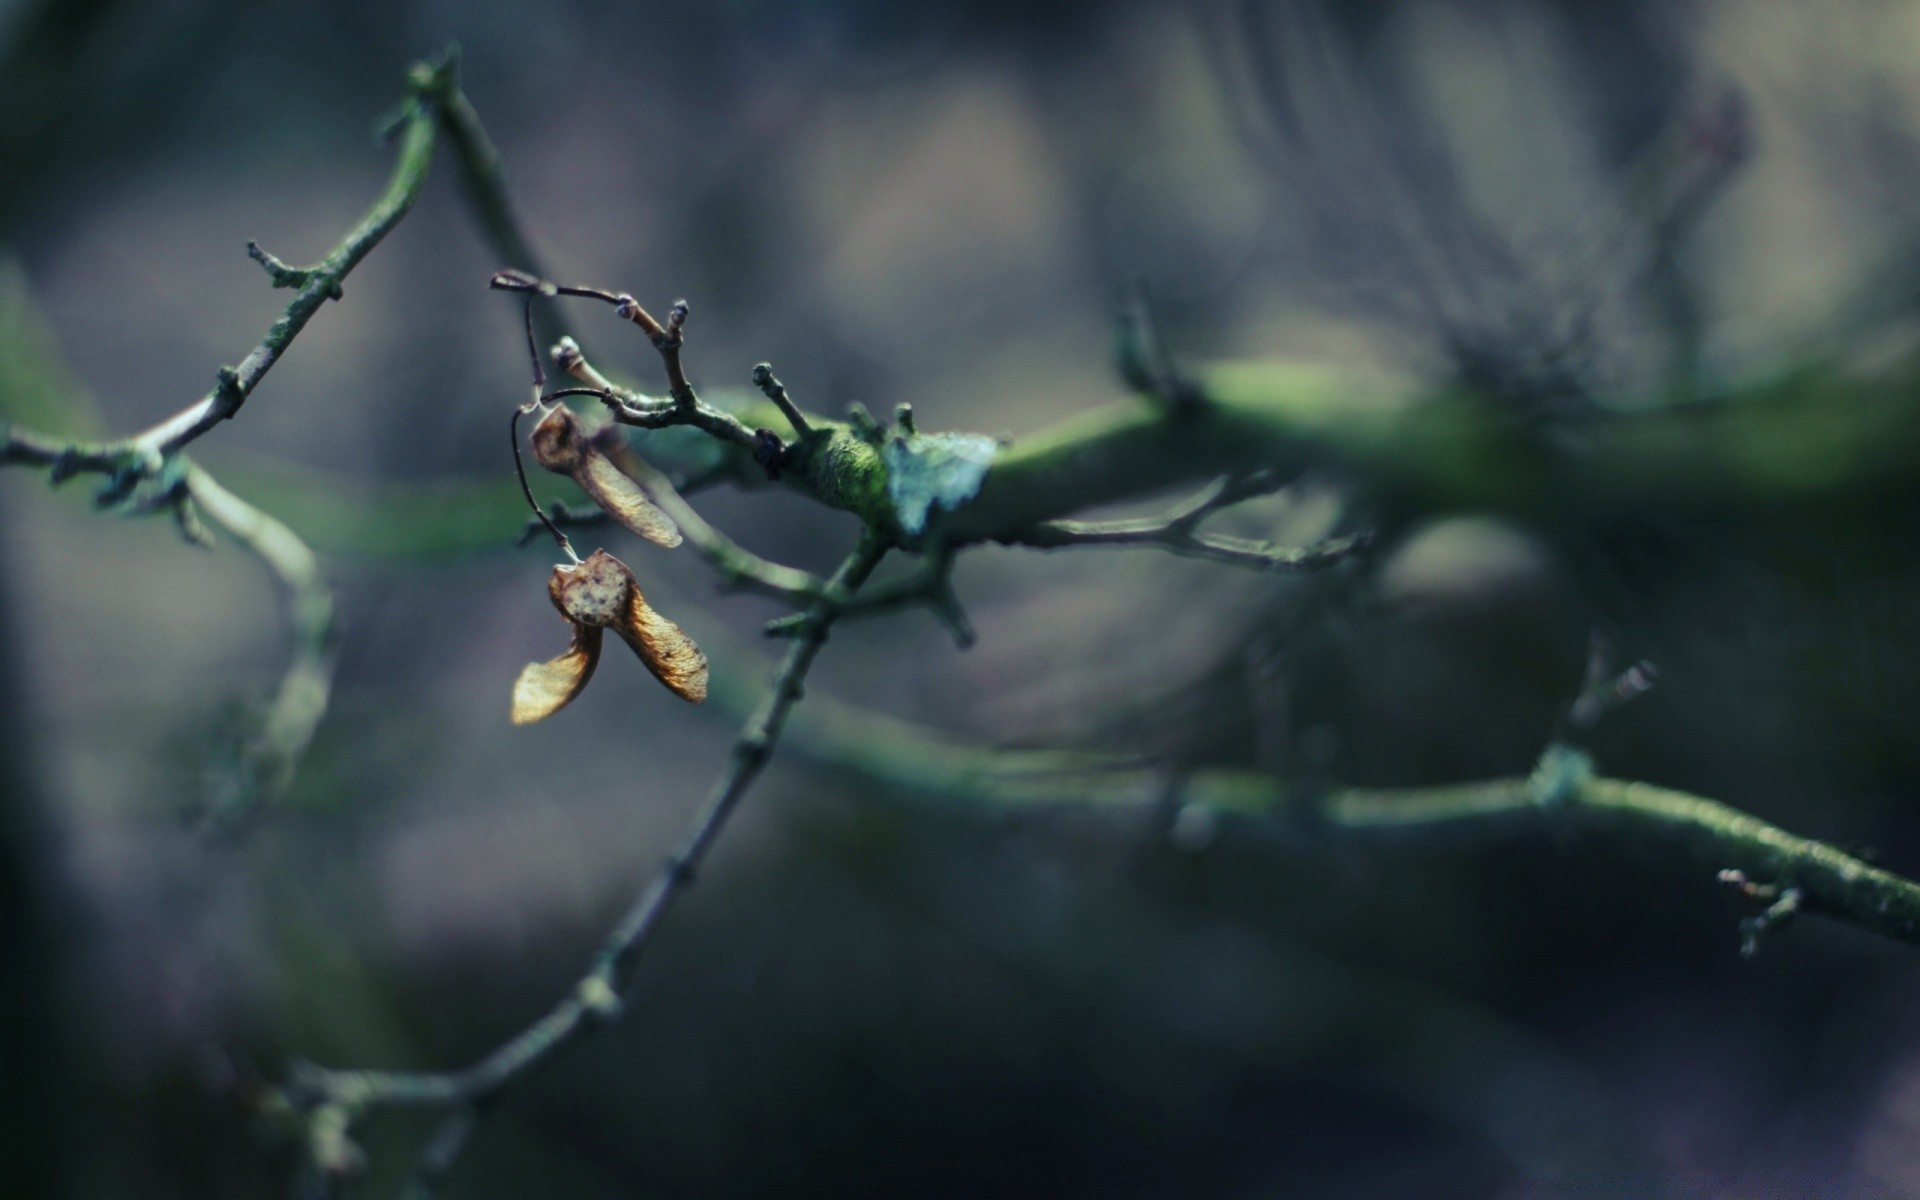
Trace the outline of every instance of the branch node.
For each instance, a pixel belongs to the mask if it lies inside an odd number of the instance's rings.
[[[610,981],[602,974],[595,972],[581,981],[576,994],[581,1006],[596,1018],[610,1022],[618,1019],[624,1012],[624,1003]],[[690,870],[683,881],[690,882],[692,877]]]
[[[1528,781],[1534,803],[1543,808],[1555,808],[1571,804],[1578,800],[1581,787],[1593,775],[1593,762],[1586,752],[1556,741],[1546,748]]]
[[[325,1176],[336,1181],[354,1178],[361,1174],[367,1166],[366,1152],[350,1137],[351,1113],[343,1104],[325,1103],[315,1108],[308,1119],[307,1148],[313,1166]]]
[[[1128,386],[1160,403],[1171,417],[1189,418],[1201,412],[1207,400],[1203,390],[1171,357],[1161,337],[1144,281],[1136,281],[1121,292],[1116,308],[1114,331],[1114,355],[1117,371]]]
[[[84,468],[79,454],[71,445],[62,448],[53,455],[48,463],[48,478],[50,485],[57,486],[78,474]]]
[[[211,410],[215,419],[230,419],[245,402],[246,392],[242,385],[237,370],[230,366],[222,366],[216,372],[216,382]]]
[[[319,279],[326,279],[327,285],[326,293],[328,298],[335,301],[343,299],[343,288],[338,278],[329,278],[324,266],[294,267],[262,248],[257,241],[250,240],[246,246],[248,255],[266,271],[274,288],[302,289]]]
[[[96,491],[92,501],[97,509],[106,509],[120,505],[132,496],[139,483],[149,475],[138,462],[129,461],[114,469],[105,484]]]
[[[742,766],[752,769],[757,769],[767,761],[771,753],[771,744],[767,738],[760,736],[744,736],[735,744],[734,757]]]
[[[760,428],[754,431],[754,440],[751,452],[755,462],[763,469],[768,481],[777,481],[785,461],[788,447],[772,429]]]
[[[1719,871],[1719,881],[1766,905],[1762,911],[1740,921],[1741,957],[1751,960],[1757,956],[1763,939],[1769,934],[1785,927],[1804,909],[1804,895],[1800,887],[1792,885],[1783,886],[1760,882],[1735,869]]]

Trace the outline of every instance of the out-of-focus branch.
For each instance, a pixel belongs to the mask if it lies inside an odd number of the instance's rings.
[[[1653,784],[1600,776],[1585,753],[1560,743],[1550,746],[1533,775],[1454,785],[1392,789],[1304,788],[1267,773],[1205,769],[1171,780],[1164,769],[1135,767],[1077,768],[1068,759],[1051,768],[1031,751],[1001,751],[961,746],[897,720],[834,705],[794,745],[816,762],[857,771],[905,791],[995,811],[1130,813],[1190,832],[1229,824],[1285,848],[1312,852],[1332,846],[1455,843],[1562,832],[1592,832],[1626,845],[1665,847],[1770,907],[1767,915],[1743,927],[1743,950],[1750,954],[1758,936],[1795,913],[1820,915],[1920,947],[1920,883],[1862,861],[1829,844],[1793,834],[1719,801]]]
[[[254,736],[242,748],[241,769],[215,789],[203,818],[211,825],[228,829],[249,814],[256,802],[284,792],[326,712],[334,674],[336,629],[333,596],[317,555],[283,523],[230,492],[205,471],[189,463],[184,478],[186,490],[206,514],[261,558],[278,578],[286,594],[294,645],[290,662]]]
[[[1314,853],[1332,847],[1452,844],[1573,832],[1599,834],[1624,845],[1661,847],[1691,859],[1721,882],[1768,907],[1742,925],[1742,952],[1751,956],[1762,937],[1798,914],[1813,913],[1920,947],[1920,883],[1865,862],[1823,842],[1793,834],[1723,802],[1658,785],[1600,776],[1586,752],[1559,740],[1548,746],[1531,775],[1444,786],[1372,789],[1294,783],[1270,773],[1228,769],[1199,770],[1170,777],[1166,769],[1055,751],[997,749],[961,743],[906,721],[816,695],[799,722],[794,751],[816,763],[864,775],[911,797],[948,801],[974,812],[1051,814],[1106,813],[1159,824],[1193,840],[1230,826],[1285,850]],[[1574,728],[1588,730],[1594,722],[1579,715],[1602,688],[1612,693],[1604,708],[1627,702],[1650,686],[1650,665],[1638,661],[1617,674],[1609,653],[1597,646],[1572,714]],[[721,704],[742,704],[740,686],[719,674],[713,692]]]
[[[96,498],[103,507],[125,503],[142,483],[162,475],[168,459],[225,419],[236,415],[259,383],[325,302],[340,296],[343,280],[409,211],[424,184],[431,161],[439,102],[454,89],[454,65],[450,58],[435,65],[417,65],[409,79],[412,94],[403,113],[398,161],[387,187],[362,220],[320,262],[308,267],[291,267],[254,245],[249,248],[277,287],[295,287],[298,293],[240,365],[219,369],[214,388],[198,402],[139,433],[117,441],[93,443],[66,442],[0,427],[0,463],[45,466],[56,482],[82,471],[110,477]]]
[[[1559,529],[1631,516],[1728,513],[1752,505],[1811,505],[1888,493],[1904,486],[1920,463],[1920,356],[1868,368],[1825,358],[1683,405],[1594,409],[1566,419],[1550,440],[1536,437],[1470,389],[1432,390],[1408,381],[1308,364],[1273,362],[1223,364],[1197,374],[1205,401],[1174,417],[1161,405],[1122,400],[1013,441],[994,454],[973,497],[936,517],[939,536],[960,543],[1007,539],[1084,510],[1263,470],[1289,479],[1309,470],[1335,472],[1411,514],[1476,508]],[[807,412],[813,436],[788,447],[780,481],[883,529],[895,518],[884,463],[850,423]],[[783,419],[775,406],[754,397],[723,405],[740,429],[772,426]],[[677,476],[697,451],[706,472],[714,445],[679,444],[646,451],[654,465]],[[758,472],[752,448],[736,431],[723,443],[729,477],[744,479]]]
[[[1062,520],[1044,522],[996,540],[1004,544],[1046,549],[1082,546],[1155,547],[1177,555],[1265,571],[1300,572],[1321,569],[1350,557],[1369,542],[1364,533],[1333,538],[1303,547],[1279,546],[1271,542],[1199,532],[1198,526],[1209,516],[1240,501],[1279,489],[1285,481],[1264,472],[1238,479],[1222,477],[1163,517],[1093,522]]]
[[[325,302],[341,298],[344,278],[405,218],[425,184],[437,135],[444,134],[455,150],[469,199],[495,249],[520,261],[532,261],[531,251],[511,213],[498,154],[458,85],[457,60],[451,52],[435,62],[416,65],[409,74],[409,97],[388,129],[401,145],[388,185],[358,224],[317,264],[294,267],[252,242],[247,249],[275,285],[298,293],[239,367],[220,369],[215,388],[200,401],[140,433],[115,441],[78,441],[37,434],[0,423],[0,463],[44,467],[55,484],[82,472],[108,476],[94,498],[98,506],[132,512],[169,511],[189,541],[207,540],[198,513],[203,510],[264,560],[286,588],[295,644],[293,656],[257,732],[242,750],[237,771],[219,782],[205,815],[211,823],[228,826],[249,812],[256,801],[284,790],[326,710],[332,680],[334,619],[333,600],[316,555],[286,524],[239,498],[179,451],[236,412]]]
[[[351,1139],[353,1122],[376,1108],[409,1107],[452,1110],[441,1127],[429,1140],[416,1171],[415,1193],[428,1193],[458,1157],[482,1108],[531,1068],[561,1052],[589,1028],[619,1018],[642,953],[679,896],[693,883],[698,869],[747,790],[768,762],[809,670],[827,638],[834,606],[817,604],[818,624],[788,650],[768,690],[735,739],[729,768],[716,783],[683,842],[606,937],[586,973],[559,1002],[514,1037],[466,1068],[447,1072],[382,1072],[302,1067],[278,1093],[278,1106],[301,1121],[309,1152],[310,1180],[316,1186],[356,1170],[362,1156]],[[883,540],[867,534],[831,579],[832,586],[850,593],[858,589],[887,551]]]

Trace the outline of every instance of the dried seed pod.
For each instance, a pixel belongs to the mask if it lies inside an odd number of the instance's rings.
[[[512,716],[515,724],[531,724],[555,713],[579,694],[591,676],[599,656],[604,630],[611,628],[627,642],[657,678],[672,691],[693,704],[706,700],[708,673],[705,656],[683,631],[647,604],[629,567],[601,549],[580,563],[556,566],[549,580],[549,597],[573,628],[573,644],[567,653],[546,663],[528,664],[514,686]]]
[[[683,541],[675,522],[655,506],[632,480],[620,472],[587,432],[579,417],[563,405],[558,405],[536,425],[531,436],[536,461],[550,471],[570,476],[593,501],[628,530],[670,549]]]
[[[528,664],[517,678],[513,688],[511,718],[515,725],[536,723],[555,713],[572,701],[589,681],[598,662],[603,636],[602,629],[575,624],[573,628],[573,644],[565,654],[544,663]]]

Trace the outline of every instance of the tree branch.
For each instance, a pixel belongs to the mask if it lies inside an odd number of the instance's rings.
[[[765,560],[743,549],[702,517],[684,498],[669,478],[632,449],[624,436],[613,436],[617,431],[603,429],[593,440],[619,470],[641,487],[651,501],[674,521],[688,543],[714,567],[724,586],[739,587],[801,606],[826,598],[840,611],[851,601],[850,593],[830,587],[828,582],[806,571]],[[572,338],[565,338],[553,348],[552,355],[558,368],[602,393],[614,390],[601,373],[591,365]]]
[[[1795,912],[1822,916],[1920,947],[1920,883],[1863,861],[1829,844],[1790,833],[1720,801],[1652,784],[1599,776],[1585,752],[1560,743],[1549,747],[1533,775],[1446,786],[1390,789],[1304,788],[1267,773],[1202,769],[1170,785],[1165,768],[1036,769],[1031,751],[996,751],[958,745],[907,724],[839,706],[819,722],[810,722],[797,750],[816,762],[856,771],[906,791],[1004,811],[1129,813],[1165,821],[1171,805],[1177,828],[1205,831],[1229,822],[1284,849],[1313,852],[1332,846],[1397,845],[1486,840],[1571,831],[1598,833],[1626,845],[1655,845],[1689,858],[1713,876],[1772,906],[1762,920],[1742,928],[1742,948]]]
[[[398,160],[387,187],[362,220],[317,265],[292,269],[252,243],[249,251],[265,268],[276,285],[298,287],[298,293],[260,341],[237,366],[220,368],[215,386],[201,400],[141,432],[121,440],[102,443],[66,443],[0,428],[0,462],[47,466],[57,482],[79,471],[114,476],[102,493],[103,505],[125,500],[137,482],[158,474],[166,460],[221,422],[237,414],[255,388],[325,302],[339,296],[343,280],[410,210],[425,182],[433,151],[438,104],[453,90],[454,66],[450,59],[437,64],[416,66],[409,80],[414,93],[403,111]]]
[[[1222,477],[1163,517],[1093,522],[1062,520],[1043,522],[995,540],[1002,544],[1044,549],[1083,546],[1143,546],[1160,548],[1176,555],[1267,571],[1303,572],[1325,568],[1352,556],[1368,544],[1369,535],[1361,534],[1332,538],[1304,547],[1285,547],[1264,541],[1199,532],[1197,526],[1210,515],[1241,501],[1285,486],[1280,477],[1263,472],[1239,479]]]
[[[463,1069],[445,1072],[398,1072],[339,1070],[303,1065],[281,1090],[277,1105],[301,1119],[312,1159],[322,1171],[350,1172],[360,1159],[349,1138],[353,1122],[372,1110],[390,1107],[451,1108],[454,1114],[429,1143],[415,1181],[421,1189],[446,1171],[457,1156],[477,1111],[530,1069],[558,1054],[596,1024],[618,1019],[642,953],[679,896],[685,891],[747,790],[767,763],[808,671],[826,640],[835,609],[824,601],[816,605],[818,623],[788,650],[768,690],[734,741],[731,766],[715,784],[683,842],[606,937],[586,973],[549,1011],[484,1057]],[[831,585],[851,593],[859,588],[886,552],[885,542],[868,534],[832,577]]]
[[[196,465],[188,464],[184,479],[187,492],[212,519],[261,558],[279,579],[285,591],[294,640],[293,655],[258,730],[243,749],[242,769],[212,795],[202,819],[212,826],[229,829],[249,814],[258,801],[278,796],[288,786],[328,708],[335,662],[335,610],[332,593],[317,555],[284,524],[233,494]]]

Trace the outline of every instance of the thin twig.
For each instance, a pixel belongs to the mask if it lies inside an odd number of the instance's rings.
[[[227,490],[206,472],[189,462],[184,477],[186,492],[214,520],[265,562],[285,589],[294,642],[291,659],[257,733],[244,748],[244,771],[234,785],[216,791],[204,816],[208,823],[227,829],[250,813],[258,802],[278,796],[288,786],[328,708],[336,655],[335,605],[318,556],[286,525]]]
[[[652,502],[675,522],[687,542],[715,569],[724,586],[740,588],[800,606],[825,600],[838,615],[853,603],[853,594],[807,571],[766,560],[744,549],[704,519],[683,497],[667,477],[630,448],[622,437],[603,437],[599,439],[609,458],[642,488]]]
[[[509,269],[495,273],[491,285],[497,289],[547,296],[565,296],[595,299],[613,305],[617,315],[640,326],[660,353],[668,380],[671,404],[649,404],[597,377],[591,386],[555,390],[542,397],[547,403],[575,396],[599,398],[617,422],[649,430],[689,424],[722,441],[753,451],[758,443],[755,432],[728,413],[703,403],[687,380],[681,358],[688,307],[685,301],[675,302],[664,325],[644,309],[631,295],[575,285],[558,285],[525,272]]]
[[[743,796],[768,761],[809,670],[827,638],[835,607],[824,600],[815,605],[820,621],[788,650],[767,692],[734,741],[729,769],[715,784],[683,842],[613,928],[582,978],[546,1013],[490,1053],[463,1069],[445,1072],[382,1072],[301,1067],[283,1090],[283,1102],[311,1123],[343,1112],[350,1122],[375,1109],[391,1107],[453,1108],[461,1120],[533,1068],[551,1059],[592,1027],[619,1018],[643,951],[718,839]],[[832,586],[851,593],[859,588],[886,552],[886,543],[868,534],[832,577]],[[467,1130],[449,1124],[431,1141],[422,1160],[423,1174],[443,1175],[464,1142]]]
[[[594,438],[601,451],[645,492],[651,501],[674,521],[689,544],[712,564],[725,586],[743,588],[800,606],[827,598],[840,612],[851,602],[851,594],[831,587],[828,581],[803,570],[772,562],[743,549],[710,523],[686,501],[670,479],[633,450],[620,430],[604,429]],[[571,339],[564,339],[552,349],[555,362],[565,372],[598,388],[611,388]]]
[[[926,548],[922,565],[907,574],[881,584],[860,595],[849,598],[834,610],[835,619],[881,615],[912,607],[925,607],[941,622],[960,649],[970,648],[976,640],[975,632],[952,586],[952,573],[957,548],[947,542],[938,542]],[[819,619],[815,612],[803,612],[772,620],[763,628],[767,637],[802,637],[816,625]]]
[[[1874,866],[1827,843],[1793,834],[1718,800],[1656,785],[1598,775],[1585,753],[1560,744],[1549,747],[1533,775],[1440,786],[1381,789],[1299,786],[1267,772],[1227,769],[1195,771],[1170,796],[1165,768],[1101,765],[1089,770],[1063,759],[1059,769],[1035,769],[1035,752],[966,746],[894,718],[829,704],[830,719],[811,722],[796,750],[817,763],[858,772],[907,794],[960,801],[973,811],[1051,813],[1106,812],[1163,817],[1171,801],[1185,830],[1210,829],[1229,824],[1280,848],[1320,853],[1333,846],[1421,846],[1572,832],[1598,833],[1622,844],[1666,846],[1769,907],[1758,931],[1777,929],[1790,914],[1815,914],[1920,948],[1920,882]],[[1743,947],[1756,926],[1742,927]]]
[[[1248,498],[1268,493],[1283,485],[1282,477],[1257,475],[1239,479],[1221,478],[1162,517],[1091,522],[1067,520],[1045,521],[994,539],[1002,544],[1044,549],[1086,546],[1142,546],[1162,549],[1176,555],[1266,571],[1303,572],[1329,567],[1361,551],[1370,540],[1367,534],[1345,535],[1301,547],[1280,546],[1271,542],[1199,532],[1198,525],[1212,514]]]
[[[441,99],[452,90],[453,68],[451,61],[417,68],[411,80],[415,92],[407,105],[398,160],[387,187],[368,212],[319,263],[307,268],[291,268],[253,247],[277,285],[290,287],[292,278],[300,279],[298,294],[238,366],[219,369],[215,386],[200,401],[137,434],[111,443],[55,443],[13,430],[0,445],[0,464],[15,462],[49,466],[59,478],[76,472],[111,473],[132,471],[147,476],[158,472],[163,462],[238,410],[320,307],[340,294],[342,281],[410,210],[425,182],[435,142],[435,121]]]

